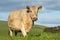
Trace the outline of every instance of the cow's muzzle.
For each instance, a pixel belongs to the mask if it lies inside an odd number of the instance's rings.
[[[38,20],[38,18],[33,18],[34,21]]]

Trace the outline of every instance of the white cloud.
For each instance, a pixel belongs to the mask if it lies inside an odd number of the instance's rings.
[[[10,11],[11,10],[23,8],[28,5],[29,6],[34,5],[38,5],[36,6],[41,5],[42,5],[42,1],[40,0],[7,0],[3,1],[4,0],[0,1],[0,5],[1,7],[0,11]]]
[[[52,10],[60,10],[60,1],[58,0],[52,0],[50,1],[46,1],[45,4],[44,4],[47,9]]]
[[[27,5],[35,5],[39,6],[37,5],[42,5],[46,8],[50,10],[60,10],[60,0],[1,0],[0,3],[0,7],[2,7],[2,9],[0,9],[1,12],[1,10],[4,11],[16,9],[23,8]]]

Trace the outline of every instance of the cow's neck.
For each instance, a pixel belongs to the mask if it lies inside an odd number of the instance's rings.
[[[34,26],[34,21],[32,21],[32,26]]]

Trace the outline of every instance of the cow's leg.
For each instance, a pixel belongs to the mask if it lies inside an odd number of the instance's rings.
[[[15,31],[15,36],[17,36],[17,31]]]
[[[12,38],[13,34],[13,32],[10,28],[9,30],[9,34]]]
[[[24,37],[27,35],[27,34],[24,27],[21,27],[21,31]]]

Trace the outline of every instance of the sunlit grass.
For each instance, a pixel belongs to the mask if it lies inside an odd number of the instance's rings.
[[[22,33],[18,33],[18,35],[16,36],[11,37],[13,38],[9,37],[8,32],[8,27],[7,22],[1,21],[0,24],[0,40],[60,40],[60,32],[56,33],[51,33],[43,32],[43,31],[45,27],[46,26],[40,26],[42,25],[38,26],[40,25],[35,25],[31,30],[25,38],[24,36],[23,38]]]

